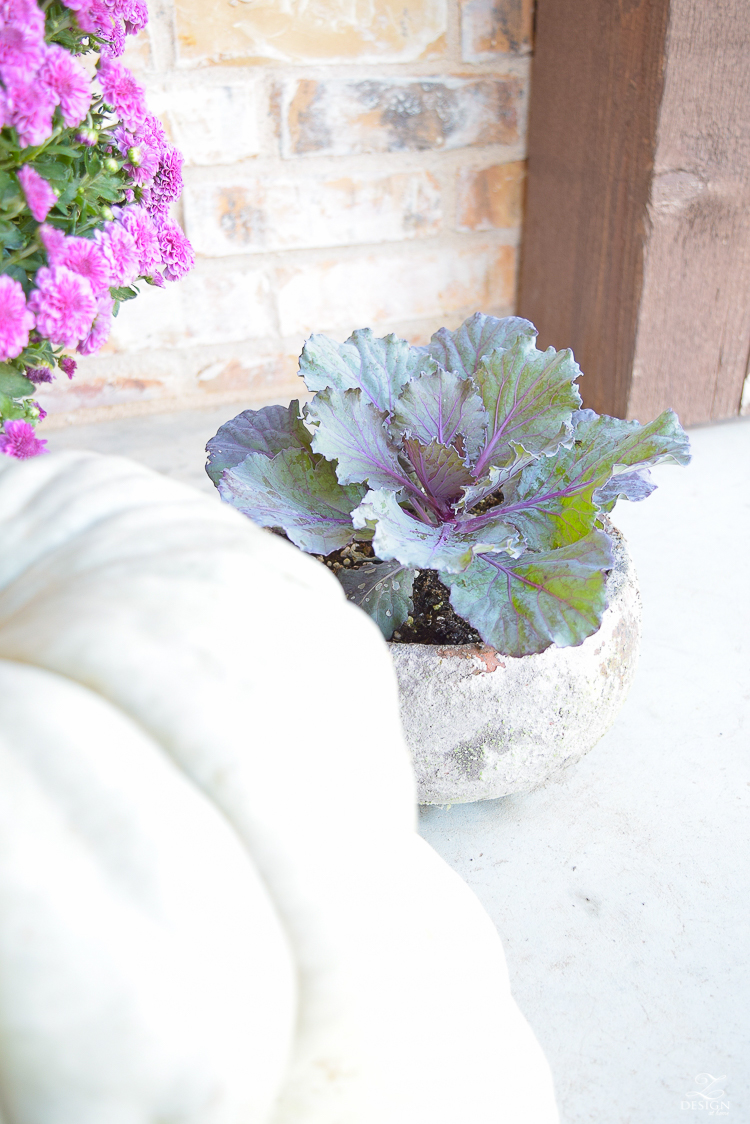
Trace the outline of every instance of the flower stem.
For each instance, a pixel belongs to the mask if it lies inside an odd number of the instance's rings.
[[[8,258],[4,260],[0,264],[0,271],[6,272],[8,266],[14,265],[35,253],[40,248],[40,244],[35,237],[29,245],[22,250],[18,250]]]

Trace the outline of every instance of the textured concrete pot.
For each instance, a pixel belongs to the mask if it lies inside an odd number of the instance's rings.
[[[420,804],[445,804],[476,801],[531,790],[589,751],[609,728],[625,699],[633,679],[640,642],[640,600],[635,572],[622,535],[610,526],[615,550],[615,565],[607,581],[609,604],[599,630],[577,647],[549,649],[541,654],[517,658],[501,655],[486,646],[390,645],[399,682],[402,723],[415,764]]]

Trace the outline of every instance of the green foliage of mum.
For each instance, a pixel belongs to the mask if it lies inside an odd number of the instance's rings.
[[[440,328],[427,347],[416,347],[392,335],[378,340],[368,328],[357,331],[343,344],[315,334],[304,346],[299,371],[314,398],[308,403],[246,411],[222,427],[209,443],[207,471],[223,498],[261,526],[280,529],[303,551],[326,555],[356,540],[371,540],[377,561],[359,570],[338,571],[348,597],[370,613],[388,640],[412,611],[411,593],[416,570],[434,569],[450,591],[451,606],[494,648],[513,657],[542,652],[551,645],[576,646],[598,629],[606,606],[606,576],[612,565],[611,543],[602,520],[620,498],[639,501],[655,490],[647,469],[658,462],[689,463],[688,439],[671,409],[646,426],[582,409],[576,381],[582,374],[570,351],[537,350],[535,326],[520,317],[498,319],[477,313],[454,332]]]

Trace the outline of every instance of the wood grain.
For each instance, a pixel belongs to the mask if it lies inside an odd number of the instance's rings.
[[[750,350],[750,0],[538,0],[536,44],[530,109],[528,186],[520,280],[519,312],[538,324],[542,345],[572,346],[586,376],[581,385],[585,403],[602,412],[647,420],[672,405],[686,425],[728,417],[738,413]]]
[[[519,313],[538,325],[541,345],[571,346],[585,374],[581,386],[585,404],[602,412],[624,416],[627,411],[643,274],[643,252],[663,77],[668,0],[538,0],[535,51],[530,98],[528,182],[520,278]]]
[[[647,420],[671,404],[686,424],[714,420],[738,414],[750,347],[750,4],[745,0],[672,0],[666,51],[667,67],[658,131],[643,284],[628,415]]]

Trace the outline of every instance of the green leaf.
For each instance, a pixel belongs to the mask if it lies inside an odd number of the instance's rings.
[[[397,561],[365,563],[357,570],[341,569],[337,574],[348,599],[366,611],[377,623],[385,639],[390,640],[393,632],[403,624],[413,609],[412,595],[415,572]]]
[[[472,461],[478,455],[486,439],[488,416],[473,382],[454,373],[440,369],[415,378],[407,383],[396,404],[390,429],[395,437],[412,436],[427,444],[434,440],[446,445],[457,444]]]
[[[11,398],[19,398],[29,396],[35,394],[35,389],[34,384],[24,377],[16,370],[6,364],[0,364],[0,393],[8,396]]]
[[[108,178],[100,177],[94,186],[93,191],[86,194],[95,194],[95,197],[102,198],[109,202],[115,202],[119,201],[123,193],[123,185],[119,182]]]
[[[0,246],[10,250],[14,250],[19,248],[24,245],[25,239],[22,233],[12,222],[5,220],[0,220]]]
[[[18,281],[23,286],[28,295],[31,286],[27,273],[21,264],[6,265],[4,264],[0,266],[0,272],[4,273]]]
[[[459,572],[468,568],[476,554],[493,551],[515,553],[519,535],[514,527],[504,523],[500,517],[479,527],[474,519],[436,525],[423,522],[403,509],[392,492],[379,489],[369,491],[352,516],[355,528],[374,526],[373,548],[377,557],[384,560],[397,559],[405,565],[449,572]]]
[[[78,184],[74,182],[62,191],[57,201],[56,208],[64,212],[65,208],[75,199],[79,189]]]
[[[503,516],[518,528],[531,547],[549,549],[573,541],[593,525],[596,514],[602,510],[611,510],[615,500],[609,492],[604,492],[601,506],[597,501],[597,495],[618,471],[635,467],[641,470],[661,462],[687,464],[690,460],[688,439],[673,411],[668,410],[646,426],[636,422],[596,415],[592,410],[582,410],[573,415],[573,442],[570,448],[561,449],[554,458],[543,457],[524,469],[515,480],[504,485]],[[634,493],[640,489],[633,483]]]
[[[332,465],[322,459],[315,465],[306,450],[289,448],[270,458],[261,452],[252,452],[240,463],[224,471],[218,486],[221,497],[261,526],[282,528],[293,543],[306,552],[327,554],[350,543],[354,533],[350,514],[363,497],[364,490],[361,486],[342,487],[338,482]]]
[[[119,302],[123,302],[134,299],[139,295],[139,291],[137,289],[130,287],[114,287],[114,286],[109,289],[111,297]]]
[[[11,180],[5,186],[0,192],[0,209],[7,211],[14,207],[20,202],[22,197],[19,186],[16,182]]]
[[[240,463],[251,452],[260,452],[271,458],[285,449],[310,449],[312,436],[300,418],[300,403],[295,399],[288,407],[273,405],[257,411],[247,410],[223,425],[205,447],[209,457],[205,471],[217,486],[224,470]]]
[[[476,628],[485,642],[503,654],[521,656],[542,652],[554,643],[560,647],[578,645],[599,628],[606,605],[605,572],[613,566],[610,540],[602,531],[595,531],[574,544],[547,553],[527,553],[514,560],[497,555],[483,555],[461,574],[441,574],[441,580],[451,588],[451,604],[456,612]]]
[[[375,338],[371,329],[362,329],[353,332],[347,341],[341,344],[322,335],[315,334],[305,343],[300,360],[300,373],[309,389],[315,391],[330,389],[338,391],[361,389],[365,397],[375,408],[388,414],[392,413],[398,396],[404,385],[417,374],[425,370],[435,370],[435,364],[419,350],[392,334],[382,338]]]
[[[5,420],[11,420],[24,419],[26,415],[26,408],[24,403],[15,402],[9,397],[0,393],[0,416]]]
[[[552,455],[570,436],[572,412],[581,404],[580,395],[574,381],[581,373],[569,349],[557,352],[551,347],[545,352],[538,351],[528,337],[520,337],[508,350],[494,353],[481,361],[475,375],[489,419],[487,441],[476,462],[475,473],[481,476],[491,464],[505,465],[515,459],[517,445],[533,455]]]
[[[59,161],[45,163],[37,160],[34,164],[35,169],[50,183],[61,186],[70,180],[72,175],[72,171],[70,167],[64,163]]]
[[[64,156],[76,159],[80,158],[81,154],[80,150],[68,145],[60,144],[47,146],[44,151],[45,155],[49,154],[53,155]]]
[[[432,336],[430,344],[422,350],[434,358],[441,367],[454,372],[463,378],[472,378],[477,371],[481,360],[495,351],[509,349],[518,339],[526,339],[531,342],[536,338],[537,332],[532,323],[519,317],[509,317],[500,319],[477,312],[455,331],[442,328]]]

